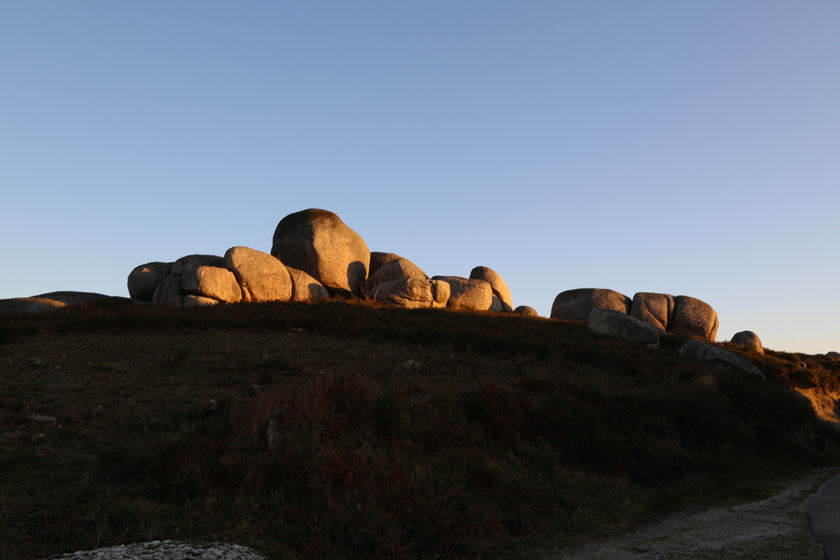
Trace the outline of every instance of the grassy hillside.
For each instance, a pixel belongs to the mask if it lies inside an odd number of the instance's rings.
[[[167,539],[232,541],[252,547],[270,558],[362,558],[503,557],[617,530],[688,504],[759,497],[777,480],[816,466],[838,464],[840,434],[815,418],[809,403],[790,386],[836,388],[840,363],[816,356],[773,353],[747,356],[768,373],[768,382],[683,362],[676,352],[684,340],[667,337],[656,350],[588,333],[582,325],[514,316],[388,309],[359,303],[237,305],[197,309],[150,308],[113,302],[85,308],[0,319],[0,558],[35,559],[59,553],[123,543]]]

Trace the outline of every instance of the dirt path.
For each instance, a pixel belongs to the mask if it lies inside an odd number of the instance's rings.
[[[580,545],[541,556],[539,560],[578,560],[680,560],[684,559],[725,560],[824,560],[823,552],[811,534],[807,514],[808,501],[821,485],[838,472],[833,469],[821,469],[804,478],[790,482],[769,499],[735,506],[673,515],[662,521],[629,534],[613,537],[599,542]]]

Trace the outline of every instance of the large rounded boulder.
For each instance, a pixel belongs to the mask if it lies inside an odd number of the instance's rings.
[[[511,291],[500,274],[490,268],[483,266],[479,266],[472,269],[469,278],[472,279],[484,280],[490,284],[493,294],[501,303],[502,311],[513,311],[513,305]]]
[[[301,270],[312,276],[332,294],[361,296],[366,282],[370,261],[370,253],[366,244],[359,234],[350,228],[334,213],[319,209],[308,209],[288,215],[279,222],[274,234],[271,254],[288,266]]]
[[[244,300],[251,302],[288,301],[292,294],[292,281],[287,267],[275,257],[266,253],[246,247],[239,246],[231,248],[225,253],[224,260],[226,268],[232,272],[240,286]]]
[[[635,318],[652,324],[657,327],[667,331],[673,319],[675,302],[673,296],[667,294],[642,292],[635,294],[632,301],[630,315]]]
[[[711,342],[715,342],[719,324],[718,314],[710,305],[696,298],[685,296],[677,296],[674,300],[674,312],[673,319],[669,327],[669,331],[675,334],[680,334],[702,339]]]
[[[172,263],[158,262],[151,262],[135,267],[128,276],[127,285],[130,298],[137,301],[151,301],[156,289],[170,273],[172,268]]]
[[[318,302],[329,298],[329,293],[323,285],[310,275],[300,270],[291,267],[287,267],[292,283],[292,291],[290,301],[299,302]]]
[[[591,312],[594,308],[606,309],[628,313],[631,301],[628,297],[618,292],[607,289],[582,288],[562,292],[555,297],[549,318],[582,323],[587,323]]]

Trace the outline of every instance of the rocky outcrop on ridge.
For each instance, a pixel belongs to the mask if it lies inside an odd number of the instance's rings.
[[[632,317],[650,324],[666,332],[685,335],[712,342],[715,340],[719,326],[718,315],[710,305],[696,298],[644,292],[638,293],[631,299],[613,290],[584,288],[561,292],[555,299],[551,313],[551,318],[569,321],[588,323],[590,314],[593,309],[607,309],[630,315]]]
[[[430,278],[428,274],[410,260],[394,253],[369,251],[363,239],[331,211],[310,209],[288,215],[279,222],[274,233],[271,254],[242,246],[229,248],[223,256],[200,254],[187,255],[173,262],[154,261],[135,267],[128,276],[127,285],[131,300],[138,304],[161,304],[175,306],[201,306],[222,303],[281,301],[318,302],[333,296],[363,297],[392,306],[410,308],[444,308],[483,311],[512,311],[512,298],[508,287],[501,275],[486,266],[474,267],[469,278],[455,276]],[[531,307],[527,314],[537,314]]]

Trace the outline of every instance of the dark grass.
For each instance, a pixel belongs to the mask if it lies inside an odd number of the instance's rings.
[[[118,301],[44,314],[0,319],[0,433],[9,434],[0,443],[0,521],[6,535],[0,542],[0,558],[35,559],[62,552],[157,539],[224,540],[252,546],[270,558],[367,558],[504,557],[616,531],[686,505],[761,496],[771,483],[817,466],[837,464],[838,432],[816,420],[808,404],[790,386],[837,387],[838,363],[820,357],[781,354],[747,355],[768,373],[768,381],[685,363],[676,352],[685,339],[667,338],[657,350],[595,335],[579,325],[516,316],[388,309],[360,303],[232,305],[207,309],[136,308]],[[60,418],[54,432],[27,418],[36,413]],[[421,364],[417,371],[398,367],[408,359]]]

